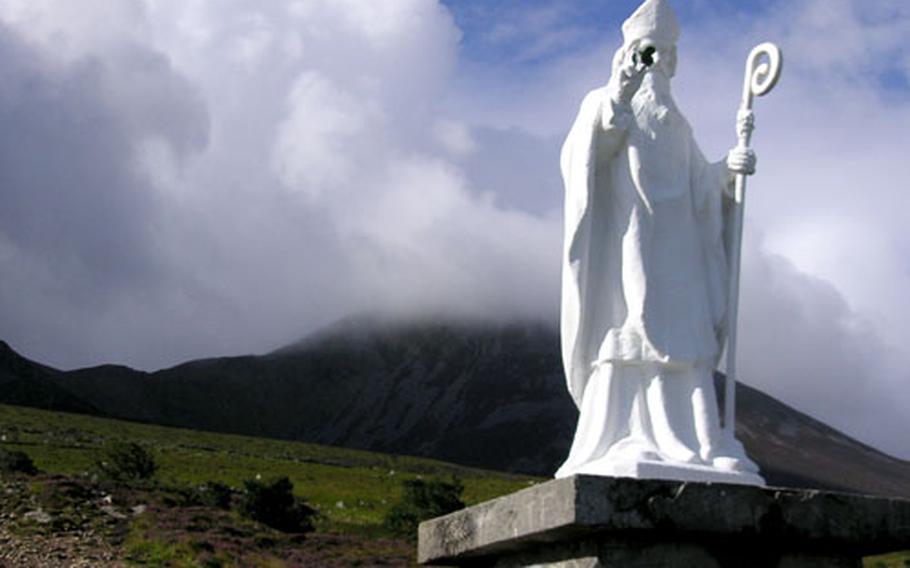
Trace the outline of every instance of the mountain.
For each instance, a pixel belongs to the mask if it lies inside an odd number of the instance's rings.
[[[61,385],[59,379],[62,373],[54,369],[32,362],[15,352],[6,342],[0,341],[0,402],[22,406],[30,406],[60,411],[99,415],[104,415],[97,407],[74,394]]]
[[[23,359],[11,351],[0,357],[0,402],[59,409],[64,404],[75,411],[195,429],[297,440],[390,453],[429,457],[483,468],[550,476],[568,451],[577,416],[562,377],[557,330],[549,324],[532,322],[492,323],[447,320],[391,321],[373,316],[346,319],[297,343],[265,355],[198,360],[152,374],[110,365],[69,372],[57,371]],[[771,485],[811,487],[910,497],[910,463],[887,456],[746,385],[738,384],[737,433]],[[13,380],[19,393],[10,401],[5,386]]]

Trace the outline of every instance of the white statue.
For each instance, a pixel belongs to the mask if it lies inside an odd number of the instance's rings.
[[[606,87],[588,93],[561,153],[561,167],[566,189],[562,314],[562,350],[569,390],[581,413],[571,452],[556,477],[584,474],[726,482],[764,485],[756,464],[749,459],[729,428],[722,429],[712,376],[724,345],[729,273],[724,237],[736,175],[754,173],[755,154],[741,143],[722,162],[707,162],[693,139],[692,130],[671,97],[670,81],[675,72],[678,23],[666,0],[646,0],[623,26],[624,43],[614,57],[612,75]],[[742,116],[740,130],[751,128],[751,117]]]

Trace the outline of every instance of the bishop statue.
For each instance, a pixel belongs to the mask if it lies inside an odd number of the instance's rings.
[[[565,188],[565,229],[561,323],[562,353],[569,390],[581,413],[571,451],[556,477],[584,474],[763,484],[757,467],[730,432],[722,429],[713,376],[724,346],[729,273],[724,235],[735,175],[754,173],[756,161],[753,151],[738,146],[719,162],[707,161],[694,140],[691,128],[674,101],[669,87],[676,71],[679,25],[667,0],[646,0],[622,26],[623,42],[612,61],[612,74],[606,86],[587,94],[562,150],[561,167]]]

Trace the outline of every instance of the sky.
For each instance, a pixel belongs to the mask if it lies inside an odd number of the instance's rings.
[[[0,337],[30,358],[65,369],[115,362],[153,371],[193,358],[267,352],[347,315],[364,311],[447,313],[489,318],[542,317],[555,322],[558,304],[563,198],[557,155],[584,93],[607,83],[621,23],[639,4],[634,0],[109,0],[0,0]],[[769,96],[756,100],[758,173],[749,183],[741,307],[741,380],[894,455],[910,459],[907,412],[910,407],[910,303],[910,239],[904,207],[910,96],[910,4],[900,0],[676,0],[682,26],[680,64],[673,91],[707,156],[720,160],[734,143],[734,125],[746,55],[760,41],[775,41],[785,52],[784,78]]]

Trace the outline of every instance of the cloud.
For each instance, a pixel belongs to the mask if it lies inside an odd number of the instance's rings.
[[[753,230],[746,243],[742,307],[740,316],[741,346],[739,357],[741,379],[818,418],[863,440],[900,455],[907,455],[908,447],[903,433],[906,422],[904,411],[910,401],[910,395],[903,387],[906,355],[884,337],[875,322],[851,307],[842,293],[829,282],[799,269],[787,258],[769,251],[764,237]]]
[[[160,282],[164,262],[156,248],[156,222],[163,208],[147,181],[133,169],[133,149],[146,139],[155,139],[176,156],[186,156],[205,145],[207,118],[190,84],[175,74],[160,54],[137,48],[120,50],[111,58],[73,51],[66,54],[41,47],[41,37],[25,34],[5,22],[0,23],[0,113],[5,127],[0,133],[0,184],[4,206],[0,210],[4,279],[0,285],[4,332],[12,341],[24,336],[28,344],[47,344],[60,359],[87,357],[96,349],[93,313],[102,319],[124,293],[143,293]],[[180,120],[168,125],[154,120],[157,114],[169,114]],[[62,44],[69,45],[67,37],[60,37]]]
[[[368,141],[364,134],[371,124],[381,120],[381,112],[376,105],[364,103],[315,72],[307,72],[297,80],[289,97],[290,114],[280,126],[273,152],[273,165],[280,179],[290,188],[297,188],[316,198],[323,192],[348,186],[355,169],[364,167],[357,159],[358,154],[369,150],[358,143]]]
[[[0,336],[37,359],[64,367],[115,361],[152,369],[199,356],[267,351],[353,311],[378,308],[554,318],[558,303],[562,192],[557,169],[558,149],[585,92],[606,82],[621,20],[637,3],[574,3],[498,4],[460,2],[331,0],[256,2],[252,0],[87,0],[76,5],[52,0],[0,0],[0,219]],[[759,174],[750,184],[743,295],[742,373],[745,380],[888,450],[910,457],[910,447],[899,436],[909,354],[898,339],[908,333],[909,309],[903,297],[910,280],[900,169],[910,108],[906,85],[910,59],[908,8],[883,0],[802,0],[759,11],[708,13],[709,3],[686,5],[677,96],[707,154],[719,158],[731,144],[744,56],[757,41],[777,40],[787,55],[784,79],[771,97],[757,101]]]
[[[23,46],[2,68],[22,67],[56,78],[75,76],[84,66],[96,73],[32,114],[10,109],[18,118],[14,132],[20,138],[44,128],[30,153],[51,152],[64,140],[74,140],[52,159],[85,217],[66,207],[44,206],[30,185],[47,183],[47,172],[28,162],[8,168],[22,175],[5,186],[5,198],[21,195],[21,208],[9,209],[0,256],[4,273],[17,272],[22,278],[6,282],[0,334],[34,357],[64,367],[116,361],[153,369],[191,357],[269,350],[355,310],[404,308],[478,313],[535,313],[548,302],[551,315],[558,295],[552,264],[559,250],[558,215],[534,215],[501,206],[491,188],[475,187],[459,163],[474,154],[473,130],[445,107],[455,68],[460,34],[446,9],[430,0],[389,3],[336,2],[133,2],[113,12],[100,1],[73,18],[57,4],[0,3],[0,15]],[[43,250],[26,250],[20,223],[37,223],[43,214],[63,218]],[[43,117],[56,113],[70,118],[85,114],[76,100],[107,120],[102,128],[75,121],[42,127]],[[80,272],[62,271],[57,258],[74,246],[96,262]],[[98,37],[86,32],[86,21],[112,20]],[[43,278],[56,285],[37,294],[26,285]],[[72,294],[81,275],[88,279],[82,296]],[[38,95],[56,92],[51,84],[33,87]],[[69,324],[52,324],[62,313]],[[544,284],[527,287],[529,277]],[[90,179],[73,174],[91,170]]]

